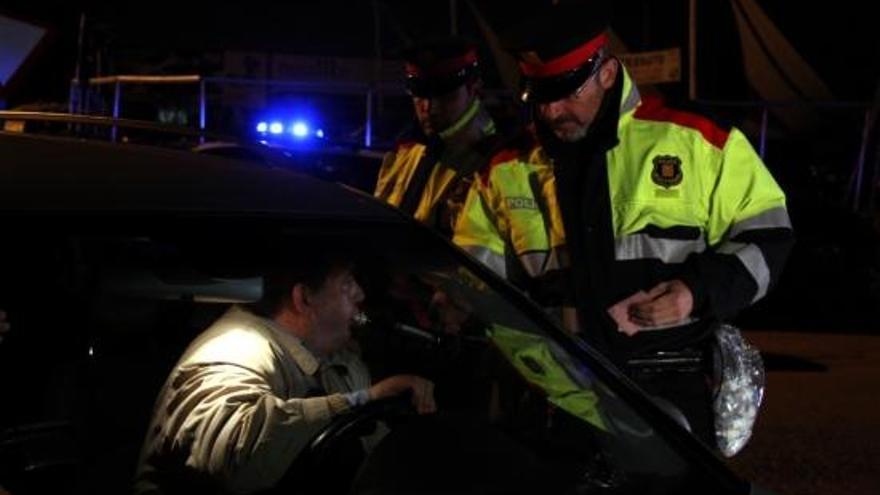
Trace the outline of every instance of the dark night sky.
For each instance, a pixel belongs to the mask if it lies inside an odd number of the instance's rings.
[[[158,63],[172,55],[198,63],[200,53],[227,50],[250,50],[280,53],[368,57],[373,53],[373,11],[369,0],[311,0],[276,3],[254,1],[229,5],[211,5],[198,9],[188,3],[185,11],[177,4],[150,2],[105,4],[40,0],[2,0],[0,12],[53,27],[53,35],[8,93],[9,105],[39,100],[65,101],[74,66],[79,12],[86,11],[90,22],[90,52],[102,46],[111,60],[104,60],[104,73],[126,73],[135,59]],[[880,217],[872,227],[870,218],[852,214],[848,186],[862,139],[863,108],[822,114],[821,125],[801,135],[787,136],[772,129],[766,161],[786,191],[793,223],[797,225],[798,243],[779,288],[755,313],[743,315],[743,325],[753,320],[782,329],[789,322],[786,311],[772,311],[768,308],[815,308],[807,327],[876,330],[876,310],[880,296],[877,273]],[[874,33],[880,27],[865,5],[855,0],[815,3],[774,0],[758,0],[766,13],[829,87],[837,100],[872,101],[880,79],[880,38]],[[699,97],[712,100],[743,100],[756,98],[744,79],[738,34],[728,0],[699,1]],[[612,27],[634,51],[686,46],[688,0],[616,0]],[[448,31],[448,0],[383,0],[382,51],[389,58],[402,43],[402,33],[437,34]],[[528,15],[527,2],[475,0],[489,19],[499,24]],[[464,0],[459,0],[460,31],[473,37],[480,37]],[[731,118],[750,127],[754,139],[759,114],[753,112]],[[673,98],[687,93],[683,83],[663,87]]]
[[[28,1],[8,0],[0,8],[0,12],[49,26],[55,34],[13,90],[13,99],[50,98],[64,95],[65,84],[73,72],[78,14],[86,11],[92,28],[92,43],[109,47],[111,65],[123,70],[125,62],[134,58],[158,60],[174,53],[184,56],[227,49],[246,49],[288,53],[349,56],[370,56],[373,52],[373,11],[368,0],[304,0],[283,2],[239,2],[232,4],[199,4],[165,3]],[[761,0],[759,4],[841,100],[870,100],[880,77],[880,40],[871,34],[877,26],[873,17],[855,0],[843,0],[829,4],[799,2],[797,6],[782,0]],[[728,2],[699,2],[700,89],[703,99],[742,99],[750,96],[742,75],[738,37]],[[626,43],[636,50],[687,46],[687,0],[616,0],[613,25]],[[388,57],[402,44],[401,31],[407,35],[446,32],[449,25],[447,0],[419,1],[385,0],[383,10],[382,49]],[[477,5],[497,24],[527,15],[529,2],[476,1]],[[459,1],[460,30],[469,35],[480,36],[464,1]]]

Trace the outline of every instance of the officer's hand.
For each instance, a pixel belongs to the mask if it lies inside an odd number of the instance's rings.
[[[7,320],[7,316],[4,310],[0,310],[0,342],[2,342],[4,337],[6,333],[8,333],[10,329],[10,325]]]
[[[684,320],[689,317],[693,309],[693,296],[690,289],[683,281],[676,279],[659,284],[646,293],[646,300],[634,304],[629,307],[629,316],[631,321],[639,326],[648,327],[673,324]]]
[[[412,391],[412,402],[414,406],[419,414],[426,414],[436,412],[436,406],[434,398],[434,384],[430,381],[421,377],[413,375],[394,375],[379,382],[370,387],[369,392],[370,400],[375,400],[392,397],[396,396],[407,391]]]

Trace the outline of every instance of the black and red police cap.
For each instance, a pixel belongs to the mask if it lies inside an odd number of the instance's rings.
[[[543,4],[532,11],[523,13],[524,21],[508,28],[503,35],[504,45],[518,60],[522,78],[521,99],[525,102],[550,102],[558,100],[574,92],[600,67],[608,40],[607,34],[610,11],[606,1],[578,0],[560,1]]]
[[[446,94],[467,83],[476,81],[479,77],[479,62],[476,45],[463,38],[451,36],[424,40],[407,48],[403,54],[405,65],[405,82],[407,91],[413,96],[422,97],[432,97]]]

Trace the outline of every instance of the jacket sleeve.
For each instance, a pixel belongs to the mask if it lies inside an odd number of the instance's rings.
[[[186,366],[178,370],[165,405],[164,438],[177,449],[187,453],[186,466],[215,479],[235,493],[249,492],[272,486],[279,481],[295,458],[317,431],[335,415],[349,409],[345,396],[338,394],[319,397],[284,399],[274,395],[266,381],[252,370],[237,365],[209,363]]]
[[[695,312],[698,316],[707,316],[727,320],[766,295],[768,291],[778,280],[794,241],[793,231],[785,204],[784,194],[746,138],[739,130],[733,129],[723,149],[713,192],[708,206],[709,216],[707,230],[708,249],[701,253],[691,254],[684,264],[682,278],[693,292]]]
[[[483,182],[478,175],[469,191],[455,227],[452,242],[467,252],[503,278],[508,277],[507,268],[508,245],[502,233],[504,226],[500,224],[503,220],[498,211],[494,206],[496,195],[488,182]]]
[[[377,198],[387,202],[391,202],[391,197],[394,190],[396,179],[396,169],[395,165],[397,160],[397,150],[386,152],[378,173],[376,185],[373,195]]]
[[[522,173],[528,166],[521,162],[509,162],[514,167],[501,167],[478,179],[469,193],[452,241],[515,286],[526,292],[543,307],[561,306],[567,287],[567,257],[562,246],[561,222],[554,221],[551,205],[556,199],[547,192],[553,188],[553,183],[541,179],[536,172]]]

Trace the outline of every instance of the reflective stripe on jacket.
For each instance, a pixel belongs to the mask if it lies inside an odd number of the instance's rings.
[[[374,195],[390,204],[399,207],[420,161],[425,154],[427,148],[425,144],[417,142],[401,143],[396,149],[386,155],[381,166]],[[413,215],[419,221],[426,223],[439,195],[449,184],[455,175],[455,171],[449,167],[435,166],[425,186],[423,194]]]

